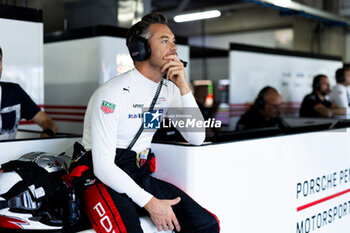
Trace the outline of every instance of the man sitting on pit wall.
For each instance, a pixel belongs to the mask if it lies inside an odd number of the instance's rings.
[[[336,115],[344,115],[345,113],[344,108],[341,108],[335,104],[327,100],[326,97],[330,92],[330,86],[329,81],[327,76],[323,74],[320,74],[314,77],[312,86],[313,90],[312,92],[304,97],[300,110],[300,117],[332,117]]]
[[[40,137],[47,137],[56,135],[57,127],[55,122],[42,111],[40,109],[23,89],[18,84],[7,82],[0,82],[0,140],[15,139],[18,126],[21,119],[31,120],[38,124],[43,130]],[[3,54],[0,46],[0,78],[1,80],[2,68],[2,60]]]
[[[254,103],[253,107],[244,114],[237,123],[236,130],[243,130],[260,128],[275,127],[283,127],[283,123],[280,114],[280,107],[282,103],[282,97],[275,88],[269,86],[265,86],[259,93]]]

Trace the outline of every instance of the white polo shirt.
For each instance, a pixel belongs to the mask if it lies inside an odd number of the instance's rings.
[[[335,104],[346,109],[346,114],[350,114],[349,99],[349,91],[347,87],[341,84],[336,84],[333,88],[329,96],[330,97],[330,101]]]

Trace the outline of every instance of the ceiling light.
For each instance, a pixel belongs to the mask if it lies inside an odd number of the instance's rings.
[[[183,22],[198,20],[212,18],[219,17],[221,14],[222,13],[218,10],[209,10],[211,11],[207,11],[201,12],[193,13],[178,15],[174,17],[174,21],[178,23]]]

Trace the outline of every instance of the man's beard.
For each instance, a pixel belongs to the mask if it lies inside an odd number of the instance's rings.
[[[326,91],[321,91],[321,95],[325,96],[329,94],[331,92],[328,90]]]

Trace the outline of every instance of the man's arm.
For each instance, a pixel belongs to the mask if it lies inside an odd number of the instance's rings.
[[[173,54],[174,55],[169,55],[164,57],[163,59],[167,61],[163,66],[160,71],[163,72],[167,71],[166,78],[166,79],[170,79],[172,81],[177,85],[180,90],[181,96],[183,96],[189,93],[190,89],[188,83],[186,79],[184,68],[184,64],[180,61],[177,55]]]
[[[135,182],[131,177],[115,164],[116,148],[117,142],[118,122],[122,107],[119,101],[120,101],[121,97],[117,95],[114,89],[103,88],[105,89],[100,89],[94,94],[89,103],[87,111],[91,112],[91,144],[94,173],[103,183],[117,192],[126,194],[137,204],[142,208],[153,196],[147,192],[138,185]]]
[[[43,130],[41,137],[48,137],[53,136],[56,134],[57,130],[57,126],[55,122],[44,112],[42,111],[40,111],[31,119],[40,126]]]
[[[171,205],[177,204],[176,199],[170,200],[160,200],[154,197],[149,193],[140,187],[131,177],[115,164],[115,160],[118,126],[118,120],[122,107],[118,101],[123,97],[118,96],[114,89],[109,89],[105,88],[97,91],[90,100],[87,111],[91,111],[91,144],[94,173],[103,183],[119,193],[125,193],[138,205],[145,208],[150,214],[151,218],[159,229],[163,228],[166,229],[173,229],[172,222],[178,227],[178,223],[174,214],[171,208]],[[109,108],[114,110],[109,112],[104,112],[102,104],[104,102],[108,102]]]
[[[167,71],[167,78],[173,81],[179,89],[180,93],[180,99],[178,94],[174,92],[173,95],[174,98],[170,107],[174,107],[178,108],[178,112],[180,115],[184,115],[193,116],[196,121],[200,121],[204,122],[204,119],[192,94],[190,90],[189,85],[186,79],[183,63],[178,59],[177,55],[169,55],[163,58],[168,61],[162,66],[161,71],[163,72]],[[182,128],[176,127],[185,139],[190,143],[194,145],[201,145],[205,138],[205,128],[198,129],[188,128]],[[180,118],[170,118],[173,120],[180,120]],[[170,115],[174,115],[172,112]],[[185,118],[182,118],[183,121]]]
[[[20,101],[21,105],[21,118],[25,118],[27,120],[32,120],[42,128],[44,132],[41,135],[41,137],[47,137],[55,135],[57,131],[57,126],[55,122],[46,114],[42,111],[41,111],[39,107],[31,98],[22,88],[21,86],[17,84],[13,84],[13,91],[17,93],[19,101]]]
[[[332,104],[331,106],[331,110],[333,114],[333,116],[340,115],[346,115],[346,108],[342,107],[338,106],[340,105]]]
[[[345,115],[345,109],[338,106],[334,104],[332,104],[331,108],[328,108],[321,104],[317,104],[314,106],[314,110],[318,113],[319,116],[324,117],[332,117],[336,115]]]

